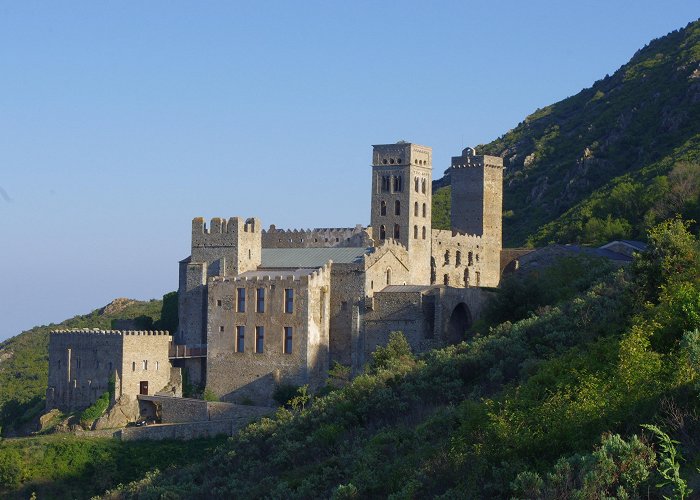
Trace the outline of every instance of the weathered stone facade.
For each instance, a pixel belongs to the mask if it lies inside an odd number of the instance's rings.
[[[179,326],[172,343],[167,333],[139,332],[108,332],[58,333],[51,334],[48,405],[69,409],[88,406],[107,389],[110,376],[115,378],[120,405],[138,408],[136,396],[146,387],[150,393],[161,390],[177,397],[181,367],[189,383],[207,388],[226,402],[271,404],[274,389],[282,384],[309,385],[312,390],[324,384],[330,364],[337,361],[359,372],[376,346],[385,344],[391,331],[403,331],[414,350],[421,351],[466,339],[488,293],[483,287],[498,287],[500,276],[502,188],[502,159],[477,155],[470,147],[453,159],[449,170],[452,181],[452,231],[433,230],[431,222],[432,188],[432,148],[403,142],[372,146],[370,227],[301,230],[263,229],[258,218],[213,218],[208,225],[199,217],[192,220],[191,255],[179,263]]]
[[[168,332],[158,331],[76,330],[52,331],[49,338],[49,378],[47,392],[47,409],[58,408],[65,410],[73,410],[87,408],[109,389],[110,378],[115,384],[115,393],[113,403],[123,397],[135,401],[138,394],[159,391],[167,387],[171,377],[171,368],[168,355],[171,342],[171,337]]]

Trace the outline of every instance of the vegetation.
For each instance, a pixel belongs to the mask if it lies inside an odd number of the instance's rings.
[[[206,460],[180,468],[176,472],[155,474],[112,491],[109,496],[146,498],[195,496],[296,498],[317,497],[352,498],[376,497],[547,498],[638,498],[644,495],[677,495],[682,479],[688,486],[698,481],[700,414],[698,354],[700,350],[700,248],[687,223],[674,218],[650,230],[648,252],[627,269],[610,270],[606,264],[589,261],[556,265],[541,275],[550,289],[512,319],[494,325],[470,342],[415,356],[400,333],[392,333],[390,343],[375,354],[365,374],[323,396],[278,409],[274,418],[266,418],[240,432]],[[649,434],[639,434],[641,424],[651,424],[666,432],[688,459],[668,469],[668,449],[657,448]],[[673,482],[664,485],[665,473]],[[496,317],[504,308],[494,307]]]
[[[599,244],[617,238],[642,238],[649,226],[677,214],[700,221],[700,102],[697,98],[698,66],[700,59],[700,20],[649,43],[611,76],[607,76],[573,96],[534,112],[516,127],[493,142],[477,147],[478,153],[503,156],[506,168],[504,187],[504,241],[508,246],[533,245],[540,246],[550,242]],[[435,228],[447,228],[449,219],[449,188],[441,188],[433,195],[433,220]]]
[[[147,472],[160,470],[166,471],[175,466],[180,466],[192,461],[204,460],[218,446],[224,442],[223,438],[187,441],[136,441],[124,442],[109,438],[80,438],[66,433],[47,436],[0,441],[0,498],[27,499],[34,492],[38,498],[67,499],[87,499],[121,483],[125,483],[139,479]]]
[[[110,329],[116,319],[128,319],[135,320],[141,325],[149,325],[153,328],[172,331],[177,327],[177,293],[173,292],[165,295],[163,301],[155,300],[144,302],[125,299],[117,299],[109,305],[85,315],[77,316],[61,323],[36,327],[0,343],[0,429],[5,436],[33,430],[32,423],[43,413],[45,406],[45,395],[48,378],[48,340],[49,332],[54,329],[87,328]]]

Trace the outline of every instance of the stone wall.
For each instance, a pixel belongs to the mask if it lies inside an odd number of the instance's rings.
[[[326,228],[304,229],[278,229],[272,224],[268,230],[262,230],[262,248],[304,248],[327,247],[363,247],[371,245],[371,236],[363,226],[358,224],[353,228]]]
[[[274,271],[261,271],[254,276],[240,276],[233,278],[214,278],[209,280],[207,387],[225,401],[238,402],[248,400],[261,404],[270,404],[272,392],[277,384],[286,383],[297,385],[310,384],[313,388],[323,382],[328,364],[328,337],[330,308],[330,264],[319,269],[296,272]],[[284,327],[292,327],[292,353],[284,352]],[[245,289],[246,303],[244,313],[237,310],[237,293],[238,288]],[[256,352],[256,327],[264,327],[263,352]],[[292,289],[294,297],[293,312],[285,312],[285,292]],[[265,312],[257,312],[257,289],[265,290]],[[238,326],[244,327],[244,350],[239,352],[236,336]]]
[[[330,295],[329,353],[331,366],[334,361],[347,366],[352,365],[353,341],[358,335],[357,329],[353,327],[353,315],[359,306],[364,296],[364,282],[365,276],[363,264],[337,264],[333,263],[331,268]]]
[[[431,262],[432,274],[434,274],[434,283],[457,287],[476,286],[496,287],[500,281],[500,249],[495,249],[492,241],[478,236],[464,234],[446,230],[433,230],[433,258]]]
[[[171,369],[168,358],[168,351],[171,338],[168,332],[100,330],[64,330],[51,332],[49,339],[49,379],[47,391],[47,408],[59,408],[65,410],[82,409],[92,404],[102,394],[108,390],[110,377],[114,377],[115,387],[115,400],[124,395],[134,398],[140,393],[140,382],[147,382],[150,391],[160,390],[169,383]]]

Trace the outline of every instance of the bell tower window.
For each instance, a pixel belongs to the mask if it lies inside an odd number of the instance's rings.
[[[400,202],[401,201],[397,200],[395,202],[395,215],[397,215],[397,216],[401,214]]]

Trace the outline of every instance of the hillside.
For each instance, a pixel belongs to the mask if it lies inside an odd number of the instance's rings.
[[[132,319],[143,329],[155,328],[169,330],[177,325],[177,306],[176,293],[164,295],[164,300],[153,300],[145,302],[128,299],[116,299],[106,306],[85,315],[79,315],[60,323],[35,327],[5,341],[0,344],[0,434],[5,436],[21,431],[44,410],[48,368],[48,335],[52,329],[91,328],[110,329],[114,320]]]
[[[606,261],[573,259],[506,280],[488,314],[488,335],[416,357],[401,334],[392,333],[388,347],[377,349],[367,371],[339,390],[331,377],[326,396],[310,399],[303,390],[273,417],[253,424],[223,445],[205,460],[147,477],[108,492],[107,498],[609,498],[660,498],[662,494],[682,499],[681,488],[700,488],[700,416],[699,380],[700,338],[700,244],[681,220],[669,220],[650,231],[648,252],[637,258],[631,268],[612,270]],[[668,459],[679,466],[675,482],[660,489]],[[667,433],[679,443],[666,443],[687,459],[672,458],[658,442],[668,438]],[[647,423],[659,425],[658,432],[644,431]]]
[[[552,242],[600,243],[613,238],[641,238],[648,227],[676,212],[699,220],[700,166],[700,21],[695,21],[684,28],[652,41],[612,75],[606,76],[578,94],[536,111],[506,134],[489,144],[477,146],[478,153],[503,156],[506,169],[504,184],[504,243],[509,246],[519,246],[527,243],[538,246]],[[444,203],[447,186],[437,189],[435,199],[442,203],[433,210],[434,226],[443,228],[449,220],[449,199]],[[436,181],[435,187],[450,183],[448,178]]]

